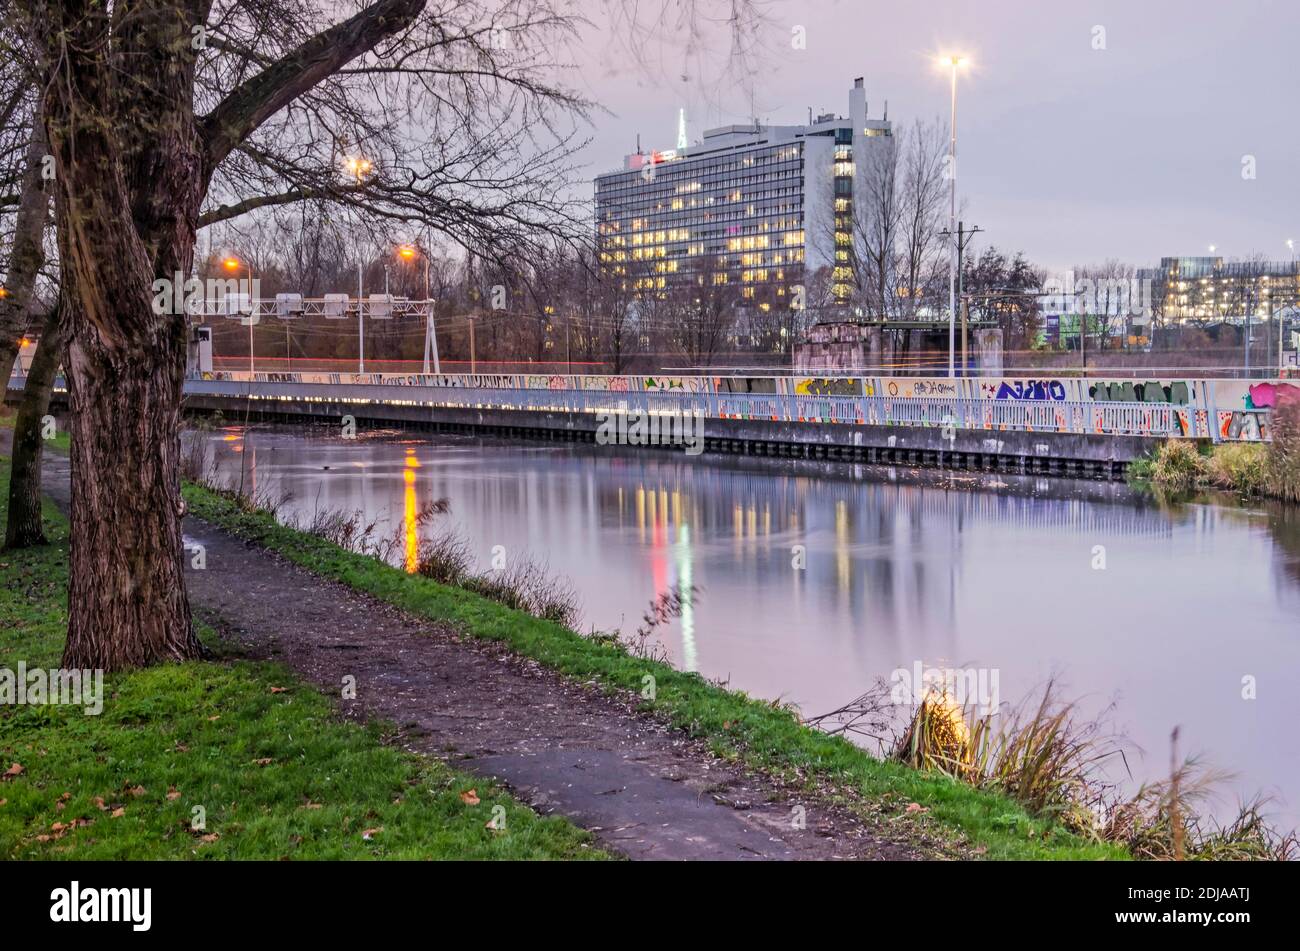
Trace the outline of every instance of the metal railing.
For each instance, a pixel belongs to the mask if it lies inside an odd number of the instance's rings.
[[[1190,415],[1188,408],[1152,403],[1046,401],[918,397],[864,396],[860,397],[757,394],[486,387],[388,385],[381,383],[306,383],[192,379],[186,383],[186,393],[272,400],[283,399],[399,404],[480,409],[590,414],[698,414],[704,417],[778,422],[921,427],[950,427],[957,430],[1022,431],[1167,437],[1210,436],[1208,414]]]

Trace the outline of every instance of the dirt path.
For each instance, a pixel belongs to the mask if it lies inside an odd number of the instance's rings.
[[[914,849],[885,839],[843,809],[793,797],[773,781],[722,762],[695,741],[634,710],[631,697],[609,697],[592,685],[578,684],[499,647],[477,641],[316,576],[263,549],[254,547],[205,522],[187,517],[184,534],[205,547],[206,569],[186,572],[190,597],[196,612],[256,657],[279,660],[328,692],[339,695],[346,676],[355,678],[356,700],[340,700],[343,713],[354,718],[378,717],[397,723],[404,747],[450,760],[459,768],[497,779],[540,812],[563,814],[594,833],[604,846],[634,859],[801,859],[917,857]],[[69,499],[67,459],[49,452],[45,462],[45,489],[65,511]],[[806,828],[794,829],[795,806],[805,807]]]

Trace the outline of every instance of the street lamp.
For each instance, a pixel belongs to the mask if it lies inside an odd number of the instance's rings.
[[[247,264],[248,282],[251,310],[247,320],[249,331],[249,362],[250,384],[255,371],[254,358],[254,322],[253,318],[256,307],[256,303],[251,298],[253,284],[252,273],[252,267],[251,262]],[[233,255],[223,258],[222,265],[224,269],[233,274],[237,274],[240,268],[246,265]],[[236,301],[240,300],[240,295],[236,295]]]
[[[963,56],[954,54],[940,57],[939,64],[950,68],[951,92],[950,148],[947,173],[950,181],[950,217],[949,232],[953,243],[950,254],[950,294],[948,372],[950,378],[955,376],[957,258],[956,181],[957,103],[957,69],[967,62]]]
[[[359,351],[358,374],[364,374],[364,284],[363,263],[359,258],[358,263],[358,296],[357,305],[358,317]],[[348,156],[343,161],[343,166],[354,179],[358,190],[361,186],[365,178],[373,172],[373,162],[364,156]]]
[[[430,370],[430,352],[432,348],[433,370],[434,374],[440,374],[440,366],[436,336],[432,318],[430,295],[430,260],[427,253],[417,245],[405,244],[398,247],[398,256],[409,262],[414,260],[417,256],[424,256],[424,291],[426,319],[426,333],[424,345],[423,373],[428,374]]]

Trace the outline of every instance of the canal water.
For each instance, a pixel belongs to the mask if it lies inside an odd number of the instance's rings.
[[[1289,828],[1300,824],[1300,513],[1214,500],[1167,504],[1123,485],[818,462],[761,459],[389,432],[348,439],[307,430],[260,428],[203,434],[221,477],[272,496],[291,495],[283,512],[309,521],[314,511],[341,510],[381,518],[381,533],[402,533],[409,515],[436,499],[448,498],[451,511],[419,530],[429,534],[454,526],[468,539],[482,571],[498,556],[530,555],[570,581],[581,595],[583,626],[632,634],[653,598],[677,585],[698,590],[660,637],[671,662],[759,697],[792,702],[808,717],[836,709],[900,667],[975,667],[994,677],[1001,701],[1017,702],[1055,676],[1089,715],[1110,708],[1113,727],[1128,739],[1128,767],[1136,780],[1167,775],[1172,728],[1181,727],[1180,747],[1236,774],[1216,812],[1229,813],[1238,795],[1270,794],[1272,817]]]

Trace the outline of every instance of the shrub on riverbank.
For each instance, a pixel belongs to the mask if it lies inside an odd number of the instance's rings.
[[[1292,860],[1300,856],[1300,844],[1295,833],[1281,833],[1263,819],[1263,799],[1243,803],[1230,821],[1221,824],[1204,814],[1218,787],[1232,777],[1191,758],[1183,761],[1169,778],[1144,784],[1130,797],[1121,797],[1105,768],[1123,757],[1121,739],[1108,728],[1104,720],[1077,717],[1076,704],[1059,699],[1056,682],[1049,681],[1038,698],[1031,697],[1009,714],[965,712],[945,694],[936,691],[921,702],[892,750],[893,757],[915,767],[939,771],[971,785],[1002,793],[1025,805],[1032,814],[1052,817],[1077,834],[1119,845],[1139,859]],[[887,684],[877,688],[883,697]]]
[[[1272,438],[1265,463],[1265,476],[1269,494],[1288,501],[1300,502],[1300,401],[1292,401],[1276,408],[1272,414]]]
[[[1190,440],[1170,440],[1160,445],[1150,457],[1137,460],[1129,466],[1129,479],[1150,484],[1167,491],[1179,493],[1202,489],[1215,489],[1234,492],[1244,497],[1270,497],[1300,502],[1300,404],[1275,412],[1271,443],[1221,443],[1203,449]]]

